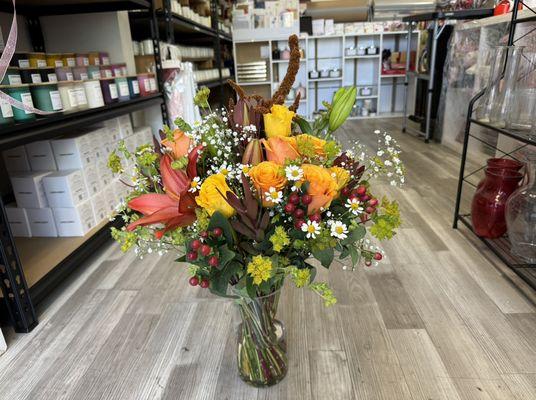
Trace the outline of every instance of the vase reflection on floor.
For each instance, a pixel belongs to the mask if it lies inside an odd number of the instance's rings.
[[[528,263],[532,264],[536,263],[536,179],[535,175],[536,163],[536,152],[531,152],[526,157],[526,184],[515,191],[508,200],[506,208],[506,217],[508,229],[508,233],[513,253],[523,259]]]
[[[238,351],[237,356],[238,368],[241,379],[247,383],[257,387],[265,387],[273,385],[281,381],[287,373],[287,365],[286,344],[284,340],[284,328],[281,322],[275,319],[280,295],[280,289],[269,295],[252,299],[240,296],[236,301],[241,317],[241,322],[238,328]]]

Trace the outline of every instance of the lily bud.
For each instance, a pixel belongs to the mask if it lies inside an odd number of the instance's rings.
[[[242,164],[246,164],[254,166],[260,163],[264,160],[260,139],[252,139],[247,145],[244,152],[242,160]]]

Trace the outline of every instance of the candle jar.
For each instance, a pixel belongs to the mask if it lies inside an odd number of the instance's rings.
[[[83,82],[83,85],[88,104],[88,108],[98,108],[104,106],[104,102],[103,95],[100,83],[100,80],[92,79],[94,80],[88,80]]]
[[[42,83],[43,81],[40,69],[34,68],[29,68],[27,69],[21,69],[19,70],[22,82],[23,83],[27,84],[38,83]]]
[[[64,111],[69,112],[78,110],[78,103],[76,91],[74,82],[70,81],[64,81],[62,82],[58,82],[58,89],[62,102]]]
[[[32,98],[28,84],[20,84],[2,88],[2,90],[7,94],[27,106],[34,107],[33,103]],[[35,120],[36,116],[33,112],[13,107],[12,106],[13,117],[15,122],[26,122],[30,121]]]
[[[35,52],[31,52],[33,53],[28,53],[29,64],[31,68],[42,68],[47,66],[47,63],[45,53]]]
[[[100,65],[103,66],[109,66],[110,64],[110,60],[108,52],[101,52],[99,53]]]
[[[99,53],[97,52],[89,52],[88,55],[89,61],[89,65],[94,66],[100,66],[100,60]]]
[[[10,67],[6,70],[6,73],[0,84],[3,85],[14,85],[21,84],[22,82],[20,73],[18,68]]]
[[[71,67],[71,68],[76,66],[76,60],[75,53],[64,53],[61,55],[62,63],[63,61],[63,66],[67,67]]]
[[[130,100],[130,95],[128,82],[126,77],[118,77],[114,79],[117,86],[119,102],[120,101]]]
[[[100,68],[100,72],[101,78],[112,78],[113,76],[113,71],[110,65],[101,65]]]
[[[58,81],[73,81],[74,77],[72,72],[72,68],[68,67],[59,67],[55,69],[56,76],[57,74]]]
[[[56,83],[42,83],[40,84],[35,84],[30,86],[30,88],[32,99],[36,107],[37,108],[43,111],[52,112],[57,112],[63,109],[60,92],[58,91],[58,87]]]
[[[73,68],[72,69],[74,80],[86,80],[89,78],[88,73],[87,67],[79,66],[77,66]]]
[[[85,88],[83,82],[85,81],[76,81],[72,84],[74,84],[74,88],[77,100],[77,104],[78,110],[84,110],[89,108],[89,105],[88,100],[86,94]]]
[[[523,176],[520,172],[511,170],[500,170],[491,168],[487,168],[485,172],[485,179],[479,184],[472,201],[471,214],[473,229],[478,236],[489,238],[498,238],[505,234],[507,229],[505,215],[506,203],[508,199],[517,188]]]
[[[47,66],[53,68],[63,67],[65,66],[62,59],[62,54],[56,53],[48,53],[47,52],[46,57]]]
[[[106,105],[112,104],[118,102],[118,93],[117,86],[114,79],[101,79],[100,82],[103,98]]]
[[[11,105],[6,101],[2,99],[0,99],[0,125],[4,125],[9,124],[14,122],[13,113],[13,111]],[[0,90],[4,90],[2,85],[1,87],[0,85]]]
[[[87,53],[77,53],[76,56],[76,65],[79,66],[87,67],[89,64],[89,57]]]
[[[101,74],[100,69],[98,66],[91,65],[87,67],[88,80],[89,79],[99,79],[101,78]]]
[[[140,92],[141,97],[148,96],[151,92],[151,87],[149,78],[149,74],[145,73],[143,74],[139,74],[138,77],[137,75]]]
[[[126,78],[129,86],[129,90],[130,98],[138,98],[140,95],[140,89],[137,76],[130,76]]]

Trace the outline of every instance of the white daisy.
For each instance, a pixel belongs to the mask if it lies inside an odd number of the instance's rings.
[[[200,177],[195,177],[192,181],[188,190],[190,192],[194,193],[198,191],[200,187]]]
[[[267,202],[271,202],[272,203],[277,204],[281,202],[283,198],[283,195],[281,191],[277,191],[275,188],[271,187],[270,186],[269,191],[270,192],[265,192],[265,198]]]
[[[345,203],[345,207],[349,209],[354,215],[358,215],[362,213],[363,211],[363,207],[361,207],[361,203],[355,198],[351,199],[348,199],[346,205]]]
[[[340,221],[334,221],[331,225],[331,236],[335,237],[339,239],[343,239],[347,238],[347,236],[348,230],[346,225]]]
[[[285,168],[285,170],[286,178],[290,181],[298,181],[302,179],[304,173],[302,169],[298,166],[294,165],[290,165]]]
[[[302,231],[307,233],[305,237],[315,239],[317,234],[318,236],[320,233],[320,225],[315,221],[311,221],[309,220],[301,226]]]

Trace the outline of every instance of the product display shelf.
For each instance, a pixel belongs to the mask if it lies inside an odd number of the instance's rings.
[[[482,138],[477,135],[472,133],[471,129],[472,125],[478,125],[494,131],[499,134],[514,139],[518,142],[517,151],[529,146],[532,148],[536,147],[536,137],[532,136],[528,133],[511,130],[506,128],[498,127],[488,123],[476,120],[472,116],[475,104],[483,95],[485,91],[481,91],[472,98],[468,107],[461,161],[455,207],[453,228],[458,229],[458,223],[461,222],[474,234],[470,214],[462,212],[462,196],[464,188],[466,184],[474,188],[474,184],[471,183],[468,178],[472,176],[476,171],[466,173],[468,148],[470,139],[478,140],[497,152],[505,156],[510,154],[511,152],[501,150],[498,146],[493,143],[485,142]],[[507,236],[496,239],[489,239],[474,235],[481,241],[512,271],[524,281],[527,285],[536,291],[536,264],[528,264],[512,253],[510,249],[510,244]],[[529,21],[532,17],[536,16],[536,11],[530,10],[534,15],[518,19],[518,7],[521,0],[515,0],[513,4],[513,12],[512,12],[507,45],[511,46],[515,45],[516,28],[519,23]]]
[[[3,126],[0,130],[0,150],[17,146],[38,140],[49,139],[71,131],[75,129],[89,126],[96,123],[128,113],[144,109],[150,106],[163,103],[163,97],[161,93],[156,93],[148,96],[109,105],[102,107],[69,113],[59,113],[27,123],[18,123],[11,125]]]
[[[4,299],[1,311],[2,316],[10,320],[16,332],[30,332],[38,323],[35,306],[61,282],[70,273],[101,246],[105,241],[110,239],[109,224],[98,227],[85,237],[71,240],[58,238],[58,249],[53,245],[38,245],[47,242],[40,239],[28,239],[28,246],[12,236],[3,200],[12,200],[10,194],[4,192],[0,202],[0,265],[5,267],[0,269],[0,286]],[[34,141],[48,139],[70,132],[74,129],[84,127],[121,115],[163,103],[163,94],[158,93],[136,99],[120,102],[103,107],[70,113],[59,113],[29,122],[3,126],[0,130],[0,148],[4,150]],[[36,52],[46,52],[45,44],[39,16],[62,15],[84,13],[96,13],[116,11],[150,10],[153,2],[142,0],[125,1],[65,0],[18,0],[17,5],[17,14],[26,17],[31,45]],[[23,261],[39,251],[50,253],[47,257],[34,258],[35,262],[27,262],[32,289],[28,287]],[[11,1],[0,0],[0,10],[12,14],[13,10]],[[41,258],[48,260],[40,266]],[[147,12],[148,24],[152,15]],[[155,51],[155,59],[158,54],[157,45]]]

